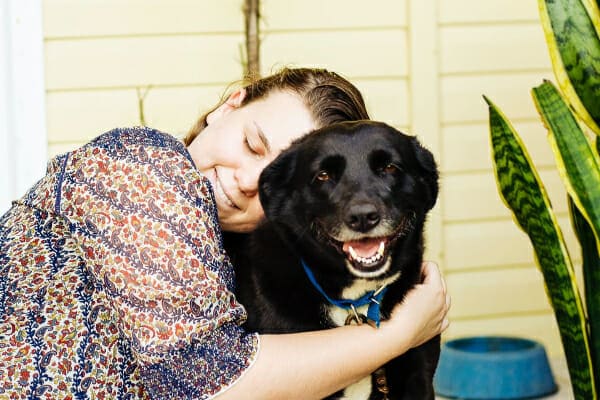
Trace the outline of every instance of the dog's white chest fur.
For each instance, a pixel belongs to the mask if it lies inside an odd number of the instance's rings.
[[[394,275],[383,280],[374,280],[358,279],[354,281],[352,285],[344,289],[342,293],[342,298],[347,299],[353,299],[358,298],[370,291],[374,291],[399,279],[400,273]],[[356,383],[344,389],[343,395],[340,399],[351,400],[364,400],[368,399],[372,390],[372,385],[371,376],[369,375]],[[332,322],[337,326],[344,326],[349,313],[349,311],[333,305],[330,305],[327,310],[327,313]],[[363,315],[367,315],[368,304],[367,305],[357,308],[357,312]]]

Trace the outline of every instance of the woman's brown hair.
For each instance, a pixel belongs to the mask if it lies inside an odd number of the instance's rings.
[[[337,122],[351,120],[370,119],[362,95],[358,89],[346,79],[335,73],[324,69],[312,68],[284,68],[274,74],[260,79],[246,79],[242,84],[246,94],[242,102],[242,106],[258,99],[265,97],[274,90],[288,91],[297,95],[301,98],[313,117],[318,127],[322,127]],[[184,138],[184,142],[187,147],[193,140],[207,125],[207,115],[226,101],[226,96],[212,109],[200,117]]]

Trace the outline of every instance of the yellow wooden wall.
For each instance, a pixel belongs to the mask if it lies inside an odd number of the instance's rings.
[[[500,106],[515,123],[539,165],[564,225],[568,226],[565,202],[560,196],[560,184],[545,137],[529,96],[529,88],[552,76],[534,1],[512,0],[325,0],[262,0],[262,64],[263,74],[284,65],[325,67],[345,75],[363,91],[373,118],[383,120],[418,136],[435,154],[442,172],[440,199],[429,220],[427,256],[441,264],[453,297],[452,324],[445,338],[481,334],[519,335],[543,341],[552,355],[562,354],[557,330],[527,238],[515,227],[496,190],[488,147],[487,110],[481,94],[486,94]],[[44,21],[48,127],[50,155],[65,151],[113,127],[140,124],[136,91],[151,86],[145,101],[146,124],[180,136],[203,110],[216,102],[227,84],[241,75],[240,49],[243,44],[242,0],[44,0]]]

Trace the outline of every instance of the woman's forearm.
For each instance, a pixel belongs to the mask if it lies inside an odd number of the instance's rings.
[[[377,368],[410,348],[409,339],[403,341],[399,338],[385,338],[391,333],[383,326],[378,330],[367,325],[342,327],[323,331],[276,335],[261,335],[260,349],[255,363],[238,382],[217,398],[221,400],[236,399],[320,399],[348,386],[373,372]]]

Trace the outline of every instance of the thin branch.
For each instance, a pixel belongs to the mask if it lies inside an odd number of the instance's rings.
[[[144,102],[147,95],[149,91],[152,87],[152,85],[147,85],[143,93],[141,93],[140,88],[141,87],[136,87],[136,91],[138,99],[138,110],[140,125],[142,126],[146,126],[146,122],[144,112]]]
[[[255,77],[260,77],[260,40],[259,36],[260,2],[259,0],[245,0],[244,7],[245,24],[246,46],[246,74]]]

